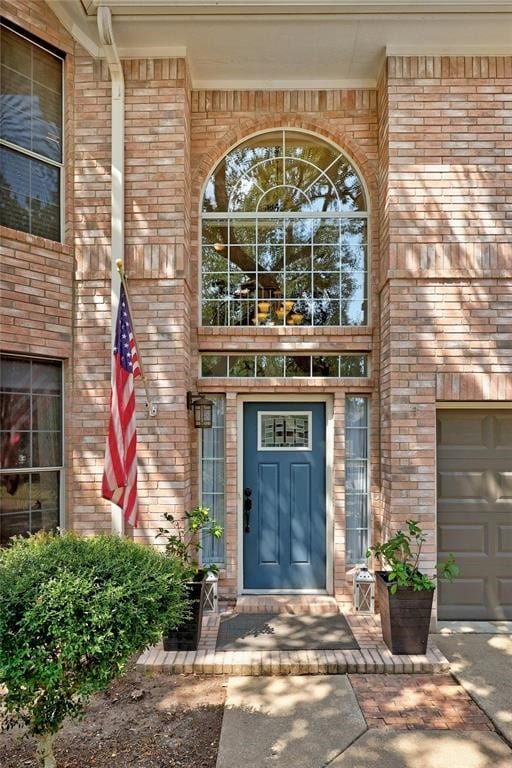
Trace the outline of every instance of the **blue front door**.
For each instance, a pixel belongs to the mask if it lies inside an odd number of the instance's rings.
[[[244,404],[244,518],[243,522],[244,558],[244,590],[277,590],[326,589],[326,504],[325,481],[325,407],[323,403],[295,403],[266,402]]]

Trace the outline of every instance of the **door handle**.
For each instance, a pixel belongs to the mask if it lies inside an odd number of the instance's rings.
[[[249,534],[250,530],[250,515],[252,508],[252,490],[249,488],[244,488],[244,500],[243,504],[244,518],[244,532]]]

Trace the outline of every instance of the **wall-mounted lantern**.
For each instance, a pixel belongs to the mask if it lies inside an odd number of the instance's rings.
[[[212,427],[213,415],[213,401],[212,401],[201,395],[194,395],[190,392],[187,392],[187,409],[193,411],[194,423],[194,427],[197,428],[203,429]]]
[[[375,576],[368,569],[366,565],[360,565],[356,567],[353,576],[353,600],[355,610],[361,613],[374,613],[375,603]]]

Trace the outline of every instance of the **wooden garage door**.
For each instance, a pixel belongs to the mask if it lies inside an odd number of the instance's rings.
[[[439,560],[444,559],[450,551],[455,553],[461,574],[452,584],[440,584],[438,598],[438,615],[440,619],[495,620],[512,618],[512,410],[439,410],[437,424],[437,448],[438,542]]]

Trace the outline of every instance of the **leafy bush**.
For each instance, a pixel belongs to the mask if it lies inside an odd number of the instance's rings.
[[[103,536],[85,539],[70,533],[59,536],[42,532],[25,539],[14,539],[9,547],[0,551],[0,681],[6,685],[4,728],[23,723],[39,741],[39,764],[48,768],[56,765],[52,752],[52,741],[66,716],[80,717],[91,694],[107,687],[112,679],[122,673],[130,656],[159,640],[163,627],[179,625],[184,609],[182,565],[177,560],[148,547],[115,536]]]
[[[393,537],[382,543],[378,543],[368,549],[366,554],[368,558],[372,553],[382,563],[389,567],[390,571],[386,573],[387,581],[392,583],[390,590],[393,595],[397,592],[398,587],[412,587],[414,591],[431,590],[435,588],[436,575],[431,578],[420,571],[418,566],[423,544],[427,539],[417,521],[407,520],[408,532],[398,530]],[[446,562],[436,564],[439,577],[451,581],[460,572],[451,553]]]

